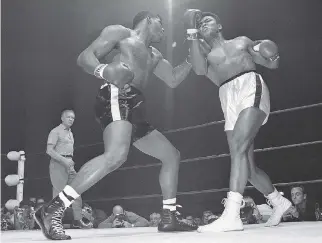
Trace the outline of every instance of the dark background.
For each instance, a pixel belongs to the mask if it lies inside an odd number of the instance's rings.
[[[272,39],[278,44],[281,57],[280,69],[274,71],[259,68],[271,91],[271,107],[272,111],[322,102],[322,72],[321,68],[322,38],[321,16],[322,4],[321,0],[269,0],[173,0],[172,16],[169,12],[169,1],[165,0],[67,0],[3,0],[1,9],[2,35],[1,144],[1,174],[2,182],[1,189],[2,203],[15,196],[15,187],[8,189],[3,180],[7,174],[16,174],[16,162],[9,162],[3,154],[13,150],[25,150],[27,154],[24,195],[42,197],[49,200],[51,196],[51,187],[48,175],[49,158],[45,153],[48,132],[60,123],[60,113],[63,108],[70,107],[76,110],[76,119],[73,129],[75,140],[77,170],[89,159],[103,152],[101,130],[94,118],[93,105],[96,93],[101,83],[93,77],[84,73],[76,64],[77,56],[100,32],[106,25],[120,24],[130,27],[134,15],[141,10],[149,10],[162,16],[168,38],[155,46],[176,66],[184,60],[187,53],[182,18],[185,9],[192,8],[215,12],[222,20],[224,36],[229,39],[243,34],[252,39]],[[218,96],[218,89],[210,81],[191,72],[188,78],[175,90],[168,89],[164,83],[153,76],[146,91],[149,121],[162,131],[170,129],[200,124],[223,119]],[[159,165],[140,169],[120,170],[109,175],[83,195],[84,200],[90,200],[92,205],[109,211],[114,204],[120,203],[130,210],[146,216],[151,212],[158,210],[161,204],[158,180]],[[271,176],[273,183],[322,179],[322,144],[256,153],[257,163]],[[272,116],[262,129],[255,143],[256,149],[318,140],[322,138],[321,118],[322,106]],[[178,192],[197,191],[227,187],[230,167],[229,157],[181,163]],[[222,124],[166,135],[181,152],[182,159],[225,153],[229,151]],[[220,211],[220,202],[225,192],[177,196],[186,211],[196,214],[208,209]],[[157,161],[132,149],[125,167],[136,165],[157,164]],[[126,200],[112,198],[146,195],[155,194],[155,197]],[[259,204],[265,199],[253,190],[248,190],[247,194],[254,196]],[[306,186],[312,191],[322,191],[320,183]],[[177,43],[177,47],[171,48],[173,40]],[[288,193],[288,188],[278,188]]]

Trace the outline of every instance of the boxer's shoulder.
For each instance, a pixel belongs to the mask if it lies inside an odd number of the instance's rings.
[[[108,25],[110,26],[106,26],[102,31],[101,35],[103,38],[105,37],[110,39],[112,37],[116,37],[114,38],[121,39],[126,38],[131,36],[131,34],[132,30],[121,25]]]
[[[241,41],[246,43],[251,42],[253,41],[248,37],[246,36],[239,36],[234,39],[236,41]]]
[[[232,45],[236,47],[238,47],[238,49],[242,49],[246,48],[254,42],[249,38],[245,36],[239,36],[235,38],[228,41],[228,44]]]

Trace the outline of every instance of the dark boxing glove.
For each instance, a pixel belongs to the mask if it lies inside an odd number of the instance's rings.
[[[279,54],[277,44],[270,40],[264,40],[260,42],[259,43],[255,42],[256,43],[253,48],[255,50],[253,51],[258,51],[263,57],[270,60],[270,61],[274,61],[279,58]]]
[[[184,26],[187,32],[187,39],[190,40],[194,40],[198,39],[198,25],[202,17],[202,13],[200,10],[196,9],[188,9],[184,14]]]
[[[124,86],[132,81],[134,77],[134,74],[125,63],[121,62],[114,62],[110,64],[100,64],[95,68],[94,75],[99,78],[108,81],[108,82],[113,84],[119,88],[123,88]]]

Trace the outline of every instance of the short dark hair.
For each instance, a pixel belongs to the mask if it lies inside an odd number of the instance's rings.
[[[203,18],[207,16],[213,17],[216,21],[217,24],[221,24],[221,20],[220,19],[216,14],[209,12],[203,12],[201,18]]]
[[[307,194],[306,193],[304,186],[302,185],[296,184],[298,185],[295,185],[291,186],[290,190],[292,190],[294,188],[301,188],[303,194]]]
[[[70,111],[74,113],[75,115],[75,111],[73,109],[67,108],[65,109],[63,109],[61,113],[61,117],[62,116],[67,112]]]
[[[140,22],[148,17],[155,18],[159,18],[161,21],[162,19],[159,15],[151,13],[150,11],[142,11],[140,12],[135,16],[133,20],[133,24],[132,28],[134,29]]]

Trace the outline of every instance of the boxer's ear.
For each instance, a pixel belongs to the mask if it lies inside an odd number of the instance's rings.
[[[220,24],[218,24],[218,29],[221,30],[222,30],[222,25]]]

